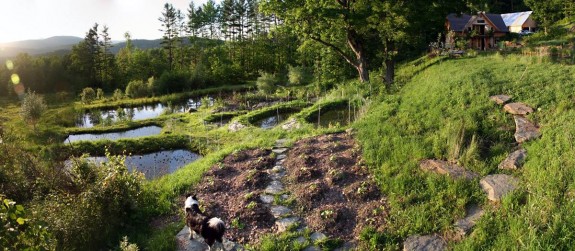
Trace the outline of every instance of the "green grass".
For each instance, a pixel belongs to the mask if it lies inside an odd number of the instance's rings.
[[[573,147],[574,126],[573,97],[575,90],[575,71],[573,67],[547,63],[535,63],[530,57],[493,55],[442,61],[418,73],[395,94],[385,96],[374,102],[366,118],[356,124],[365,157],[389,202],[390,217],[387,231],[366,237],[376,240],[377,248],[396,249],[408,235],[450,231],[454,221],[464,216],[464,205],[474,202],[485,205],[487,212],[476,227],[475,233],[460,243],[451,245],[460,250],[543,249],[570,249],[575,239],[575,230],[572,198],[575,194]],[[506,198],[499,207],[490,205],[481,191],[476,180],[472,182],[458,181],[419,170],[418,161],[427,158],[437,158],[457,161],[467,168],[483,175],[498,173],[497,165],[512,149],[514,124],[511,116],[504,113],[500,107],[488,100],[489,95],[508,94],[516,101],[525,102],[537,110],[530,118],[542,126],[543,138],[522,144],[529,151],[524,169],[509,173],[519,178],[522,184],[516,192]]]

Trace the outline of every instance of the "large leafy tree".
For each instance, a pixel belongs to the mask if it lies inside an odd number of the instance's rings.
[[[367,19],[371,13],[370,4],[371,1],[365,0],[322,0],[312,1],[298,0],[292,1],[270,0],[262,0],[261,6],[265,11],[278,17],[287,25],[291,27],[299,36],[305,40],[311,40],[328,47],[338,54],[356,69],[358,73],[360,81],[364,82],[369,80],[368,58],[366,48],[366,38],[370,33],[367,23]]]
[[[554,0],[548,0],[544,1],[536,0],[525,0],[525,4],[533,10],[533,15],[534,17],[544,29],[544,32],[547,33],[549,27],[557,21],[565,17],[567,3],[572,1]]]

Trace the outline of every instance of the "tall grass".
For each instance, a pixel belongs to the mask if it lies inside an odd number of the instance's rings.
[[[575,134],[573,95],[575,91],[575,68],[568,66],[532,62],[532,58],[517,56],[480,56],[476,58],[449,60],[431,66],[417,73],[396,95],[388,95],[373,105],[366,118],[356,125],[366,160],[372,168],[384,193],[388,196],[390,208],[389,226],[384,233],[374,234],[373,239],[392,240],[377,244],[379,248],[392,248],[400,246],[402,240],[412,234],[445,233],[449,231],[454,221],[463,216],[465,205],[474,202],[482,204],[488,211],[477,226],[474,234],[454,247],[461,250],[498,250],[516,247],[520,249],[571,249],[575,240],[575,219],[573,199],[575,195],[575,170],[572,139]],[[500,206],[491,206],[480,190],[477,182],[454,181],[445,177],[420,171],[417,162],[423,158],[455,159],[467,168],[483,175],[498,173],[497,165],[515,146],[513,136],[514,123],[511,116],[504,113],[501,108],[488,100],[489,95],[506,94],[512,95],[514,100],[524,102],[536,108],[537,112],[528,117],[542,126],[543,135],[541,139],[523,144],[529,153],[524,169],[511,173],[520,179],[522,184],[518,190],[504,200]]]

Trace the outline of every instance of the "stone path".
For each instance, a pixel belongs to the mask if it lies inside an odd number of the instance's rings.
[[[516,126],[516,131],[514,135],[516,142],[520,144],[541,136],[540,129],[533,123],[523,116],[534,112],[533,108],[523,103],[508,103],[512,98],[507,95],[495,95],[488,98],[500,105],[504,105],[504,110],[513,115]],[[503,174],[494,174],[483,177],[480,181],[480,185],[482,189],[487,195],[489,200],[496,202],[500,201],[502,197],[516,189],[519,184],[519,180],[511,175]],[[472,180],[479,175],[464,168],[446,161],[429,159],[420,161],[420,169],[446,175],[455,179],[461,179]],[[446,250],[446,241],[441,238],[438,234],[432,234],[423,236],[419,235],[410,236],[404,242],[404,251],[419,250]],[[466,216],[462,219],[456,220],[454,226],[456,238],[462,239],[469,234],[476,223],[484,213],[483,209],[478,205],[470,205],[466,210]],[[527,156],[526,150],[521,148],[509,154],[508,157],[499,164],[499,169],[512,170],[521,168]]]
[[[210,250],[208,245],[207,245],[202,237],[194,233],[193,241],[189,239],[189,229],[186,225],[176,236],[176,244],[177,242],[176,249],[178,251],[205,251]],[[223,243],[223,251],[240,251],[245,249],[242,246],[234,242],[228,240],[224,238]],[[222,246],[217,243],[212,246],[213,250],[221,250]]]

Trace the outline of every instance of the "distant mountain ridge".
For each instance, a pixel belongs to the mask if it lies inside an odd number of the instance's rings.
[[[5,43],[0,43],[0,58],[7,58],[16,56],[20,53],[27,53],[31,55],[58,54],[64,54],[71,51],[72,47],[82,41],[83,38],[71,36],[56,36],[44,39],[40,39],[17,41]],[[150,40],[142,39],[135,39],[131,41],[135,48],[146,49],[161,47],[161,39]],[[113,44],[111,52],[115,54],[127,44],[124,42],[118,42]]]

